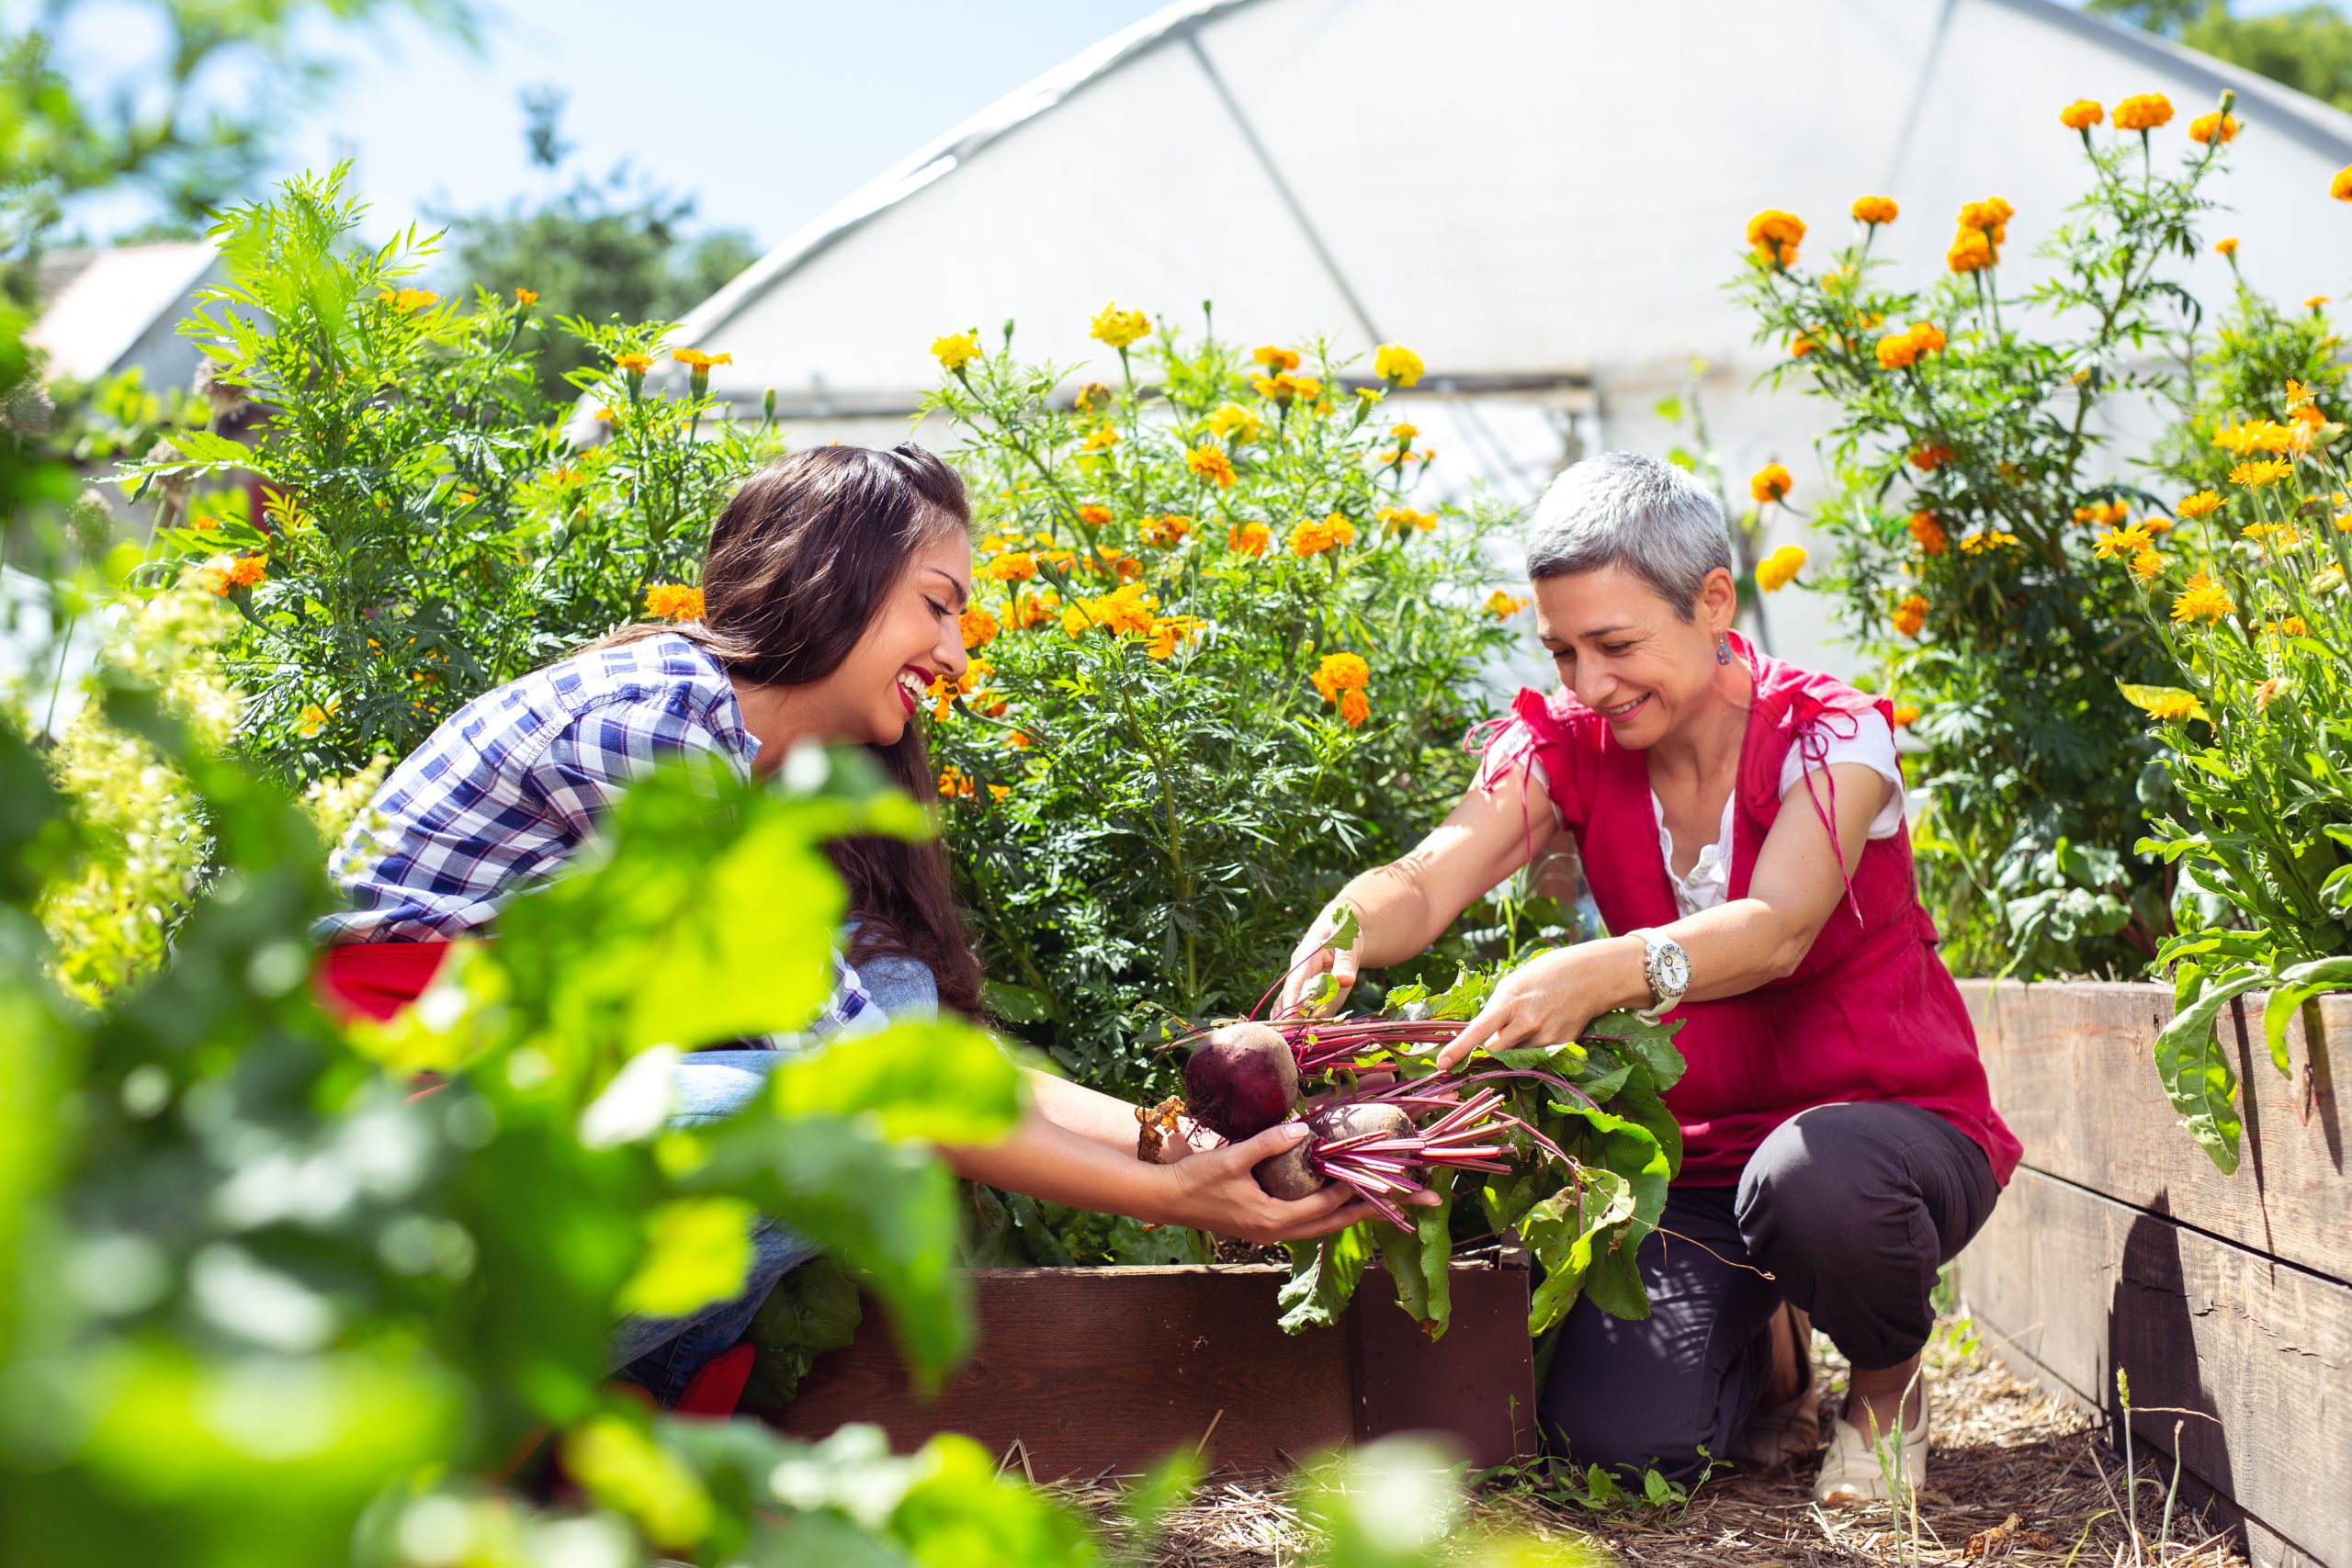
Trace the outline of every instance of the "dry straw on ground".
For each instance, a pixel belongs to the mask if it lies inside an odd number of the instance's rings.
[[[2236,1538],[2180,1500],[2165,1530],[2162,1528],[2170,1468],[2143,1459],[2136,1535],[2125,1514],[2122,1461],[2103,1443],[2093,1421],[2011,1375],[1961,1329],[1946,1326],[1928,1358],[1935,1450],[1915,1515],[1897,1518],[1891,1509],[1819,1510],[1808,1503],[1812,1460],[1766,1472],[1719,1472],[1684,1511],[1634,1511],[1598,1517],[1525,1487],[1487,1487],[1474,1508],[1474,1525],[1597,1545],[1629,1568],[1761,1567],[1839,1568],[1884,1563],[1981,1563],[1992,1568],[2245,1568]],[[1218,1477],[1177,1514],[1154,1562],[1163,1568],[1305,1568],[1317,1559],[1295,1506],[1283,1493]],[[1110,1481],[1060,1488],[1096,1517],[1114,1519],[1122,1493]],[[1844,1372],[1825,1341],[1816,1341],[1819,1364],[1834,1396]]]

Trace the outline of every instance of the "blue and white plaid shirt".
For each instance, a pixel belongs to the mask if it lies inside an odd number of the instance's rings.
[[[629,784],[666,760],[716,753],[747,779],[760,743],[747,731],[729,678],[704,649],[684,636],[665,633],[621,646],[582,653],[492,691],[464,705],[390,773],[331,862],[332,875],[352,908],[320,920],[313,935],[325,943],[455,939],[487,924],[507,898],[557,874]],[[852,969],[838,963],[840,984],[815,1028],[875,1027],[882,1019]]]

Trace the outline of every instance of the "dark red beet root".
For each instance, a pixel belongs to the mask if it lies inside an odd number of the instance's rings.
[[[1228,1140],[1239,1142],[1277,1124],[1291,1116],[1297,1094],[1297,1074],[1294,1053],[1279,1032],[1266,1024],[1244,1021],[1220,1027],[1194,1049],[1184,1068],[1186,1107],[1195,1120]]]
[[[1252,1172],[1261,1189],[1276,1198],[1294,1201],[1306,1197],[1328,1184],[1329,1179],[1313,1166],[1308,1154],[1315,1146],[1374,1134],[1385,1137],[1404,1137],[1415,1131],[1410,1117],[1401,1109],[1392,1105],[1358,1103],[1319,1107],[1306,1114],[1311,1136],[1292,1148],[1256,1164]]]

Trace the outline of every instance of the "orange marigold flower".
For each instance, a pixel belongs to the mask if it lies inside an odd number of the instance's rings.
[[[1758,470],[1751,476],[1750,490],[1752,499],[1761,505],[1781,502],[1793,486],[1792,477],[1784,465],[1773,462]]]
[[[2207,489],[2185,498],[2174,509],[2177,515],[2192,520],[2205,515],[2226,504],[2226,500],[2215,491]]]
[[[974,779],[952,764],[942,771],[937,781],[937,789],[940,795],[949,799],[972,796],[976,792],[977,784]]]
[[[1916,637],[1921,633],[1929,604],[1923,595],[1913,593],[1904,598],[1895,607],[1892,616],[1892,625],[1901,636]]]
[[[673,584],[648,585],[644,604],[648,613],[659,618],[675,621],[701,620],[705,613],[704,592],[698,587]]]
[[[1765,209],[1753,216],[1747,226],[1747,238],[1757,258],[1762,262],[1784,268],[1794,264],[1807,226],[1796,215],[1779,209]]]
[[[1102,526],[1112,522],[1114,514],[1108,507],[1096,503],[1080,505],[1077,511],[1078,520],[1091,526]]]
[[[2164,126],[2173,118],[2174,110],[2166,96],[2159,92],[2129,96],[2119,102],[2114,111],[2113,123],[2118,131],[2145,131]]]
[[[650,357],[643,354],[625,353],[616,356],[615,363],[617,367],[634,376],[642,376],[650,370],[652,364]]]
[[[2240,240],[2234,236],[2228,236],[2216,242],[2214,247],[2216,253],[2224,256],[2234,256],[2240,246]]]
[[[1164,547],[1172,547],[1182,542],[1194,527],[1193,520],[1187,515],[1170,513],[1154,517],[1147,517],[1142,520],[1139,530],[1146,543]]]
[[[1486,609],[1498,619],[1509,619],[1525,609],[1530,603],[1527,599],[1514,596],[1502,590],[1495,590],[1485,602]]]
[[[1265,523],[1253,521],[1228,528],[1227,548],[1230,553],[1250,557],[1262,557],[1271,541],[1271,530]]]
[[[1165,660],[1172,657],[1178,646],[1193,640],[1202,623],[1196,616],[1155,617],[1149,628],[1153,640],[1148,649],[1148,656],[1157,660]]]
[[[1340,693],[1349,690],[1363,690],[1368,686],[1370,672],[1368,662],[1359,655],[1349,652],[1339,652],[1324,656],[1310,677],[1312,682],[1327,703],[1337,703]]]
[[[1031,580],[1036,575],[1037,566],[1034,556],[1026,551],[1012,551],[996,557],[988,563],[987,573],[996,581],[1008,583],[1016,583]]]
[[[1893,727],[1898,728],[1905,728],[1916,723],[1920,716],[1921,710],[1917,704],[1905,702],[1893,705]]]
[[[338,707],[338,701],[331,700],[323,705],[313,704],[306,705],[301,708],[298,721],[298,732],[305,739],[314,739],[322,733]]]
[[[1272,370],[1280,371],[1295,370],[1301,362],[1298,351],[1273,345],[1265,345],[1254,349],[1252,356],[1254,362]]]
[[[1355,535],[1352,523],[1341,513],[1332,513],[1321,521],[1303,520],[1293,528],[1286,540],[1294,556],[1306,558],[1353,541]]]
[[[1012,607],[1014,622],[1021,629],[1031,629],[1056,620],[1060,607],[1060,598],[1057,592],[1049,589],[1019,597]]]
[[[1964,274],[1984,269],[1994,265],[1996,258],[1991,243],[1984,233],[1972,230],[1958,233],[1947,254],[1948,269],[1954,274]]]
[[[2188,623],[2201,619],[2210,625],[2233,613],[2235,607],[2225,590],[2206,572],[2191,573],[2180,593],[2174,598],[2169,617],[2176,623]]]
[[[705,372],[717,366],[732,364],[731,354],[714,355],[690,348],[672,350],[671,355],[672,361],[688,366],[691,369]]]
[[[1931,471],[1949,465],[1956,455],[1951,447],[1939,446],[1929,446],[1916,449],[1909,454],[1907,460],[1915,467],[1924,471]]]
[[[1233,487],[1238,477],[1230,458],[1222,447],[1205,445],[1190,449],[1186,457],[1187,468],[1193,474],[1222,489]]]
[[[229,571],[226,567],[219,564],[209,563],[193,570],[192,578],[196,586],[215,596],[226,596],[230,590]]]
[[[2224,143],[2233,140],[2240,129],[2234,116],[2215,111],[2196,118],[2190,122],[2188,133],[2191,140],[2201,144],[2212,142],[2216,138]]]
[[[2231,482],[2246,488],[2259,488],[2284,479],[2292,473],[2290,463],[2275,459],[2264,459],[2240,463],[2233,467],[2229,475]]]
[[[1792,356],[1800,358],[1817,352],[1819,345],[1807,334],[1800,333],[1790,343],[1788,351]]]
[[[217,519],[208,516],[196,518],[190,525],[197,531],[213,531],[219,529],[220,525]]]
[[[416,288],[402,288],[396,291],[390,289],[381,290],[377,297],[402,313],[409,313],[437,302],[439,296],[433,291]]]
[[[1034,738],[1025,731],[1015,729],[1007,734],[1004,739],[1004,743],[1008,748],[1017,750],[1028,750],[1034,745]]]
[[[2306,384],[2291,378],[2286,383],[2284,395],[2286,405],[2290,412],[2313,405],[2314,395]]]
[[[1359,728],[1368,720],[1370,714],[1368,696],[1362,689],[1351,689],[1341,693],[1337,705],[1338,715],[1343,722],[1352,728]]]
[[[1858,221],[1872,226],[1894,222],[1899,214],[1898,205],[1893,198],[1875,195],[1865,195],[1856,199],[1851,208],[1851,216]]]
[[[985,609],[974,606],[965,610],[959,617],[959,626],[964,646],[968,651],[984,648],[1000,634],[1000,622]]]
[[[231,586],[251,588],[263,582],[266,577],[268,567],[265,557],[257,555],[239,556],[228,569],[227,577]]]
[[[1911,514],[1905,525],[1910,535],[1926,555],[1942,556],[1948,548],[1948,535],[1932,513],[1922,510]]]
[[[536,304],[540,297],[537,291],[527,288],[518,286],[514,291],[516,303],[521,307],[526,307]]]
[[[2340,200],[2352,201],[2352,164],[2347,164],[2332,177],[2329,189],[2332,197]]]
[[[1399,535],[1414,531],[1432,531],[1438,523],[1438,516],[1433,513],[1401,507],[1382,508],[1375,515],[1375,521],[1389,532]]]
[[[2096,100],[2077,99],[2062,109],[2060,117],[2063,126],[2077,131],[2086,131],[2091,127],[2102,122],[2105,117],[2103,107]]]
[[[2159,551],[2150,547],[2138,552],[2130,562],[2131,574],[2143,585],[2151,581],[2163,569],[2165,558]]]

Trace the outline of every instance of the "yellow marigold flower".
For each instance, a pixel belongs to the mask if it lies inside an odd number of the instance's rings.
[[[707,371],[714,367],[732,364],[731,354],[713,355],[691,348],[672,350],[671,355],[672,361],[686,365],[693,370]]]
[[[2177,721],[2202,715],[2202,705],[2194,695],[2187,692],[2169,688],[2143,689],[2133,702],[2144,711],[2160,721]]]
[[[2257,522],[2241,528],[2241,537],[2255,542],[2267,549],[2290,547],[2301,542],[2301,531],[2290,524]]]
[[[2234,236],[2229,236],[2217,241],[2213,248],[2217,254],[2226,256],[2234,256],[2240,246],[2240,240]]]
[[[1870,225],[1891,223],[1896,220],[1900,209],[1893,198],[1875,195],[1865,195],[1856,199],[1852,205],[1851,215],[1858,221]]]
[[[1819,346],[1807,333],[1800,333],[1791,342],[1788,347],[1788,351],[1792,357],[1801,358],[1817,352]]]
[[[1485,606],[1497,619],[1509,619],[1525,609],[1530,603],[1528,599],[1514,596],[1502,590],[1495,590],[1485,602]]]
[[[1385,389],[1366,387],[1356,389],[1356,396],[1368,404],[1376,404],[1384,400],[1385,395]]]
[[[439,296],[432,291],[416,288],[402,288],[396,291],[390,289],[381,290],[378,298],[402,313],[410,313],[437,302]]]
[[[1302,361],[1297,350],[1273,345],[1264,345],[1254,349],[1252,355],[1253,362],[1276,372],[1295,370]]]
[[[705,613],[704,591],[697,587],[672,584],[655,584],[648,586],[644,604],[648,613],[659,618],[678,621],[700,620]]]
[[[2211,441],[2212,446],[2228,450],[2242,458],[2257,452],[2277,454],[2288,450],[2293,442],[2293,433],[2284,425],[2269,420],[2251,420],[2233,425],[2225,424],[2217,428]]]
[[[1747,226],[1747,237],[1755,255],[1761,261],[1783,268],[1794,264],[1807,226],[1796,215],[1779,209],[1766,209],[1753,216]]]
[[[1194,526],[1193,518],[1185,515],[1170,513],[1143,519],[1140,525],[1141,536],[1147,543],[1165,547],[1172,547],[1182,542]]]
[[[195,518],[190,526],[197,531],[214,531],[219,529],[220,525],[218,520],[209,516]]]
[[[2018,547],[2019,541],[2016,536],[1996,529],[1987,528],[1974,531],[1963,536],[1959,543],[1963,553],[1971,555],[1987,554],[1999,549]]]
[[[2288,677],[2273,677],[2260,683],[2255,690],[2253,694],[2257,713],[2267,712],[2267,707],[2279,697],[2292,692],[2292,682]]]
[[[1418,426],[1409,423],[1400,423],[1392,427],[1390,433],[1391,436],[1401,444],[1408,443],[1419,434]]]
[[[2150,547],[2135,554],[2130,563],[2130,570],[2133,577],[2144,586],[2162,571],[2165,559],[2162,554]]]
[[[1111,396],[1111,389],[1106,384],[1100,382],[1090,382],[1081,386],[1072,398],[1072,407],[1076,412],[1085,412],[1099,403],[1107,405]]]
[[[2218,135],[2219,141],[2225,143],[2234,139],[2240,128],[2233,116],[2215,111],[2196,118],[2190,122],[2188,132],[2191,140],[2201,144],[2212,142]]]
[[[1087,503],[1080,506],[1077,510],[1078,520],[1091,526],[1100,527],[1112,522],[1114,515],[1110,508],[1097,503]]]
[[[1775,549],[1755,566],[1756,581],[1762,592],[1776,592],[1793,580],[1807,558],[1807,551],[1801,547],[1787,544]]]
[[[964,647],[969,651],[984,648],[1000,634],[1000,622],[985,609],[973,606],[965,610],[959,617],[959,626]]]
[[[1008,583],[1016,583],[1031,580],[1036,575],[1037,566],[1034,556],[1026,551],[1012,551],[997,556],[987,564],[988,574],[996,581]]]
[[[514,291],[516,303],[519,307],[526,307],[536,304],[540,297],[537,291],[527,288],[518,286]]]
[[[2352,201],[2352,164],[2347,164],[2332,177],[2329,189],[2332,197],[2340,200]]]
[[[1903,637],[1917,637],[1921,632],[1929,605],[1927,598],[1914,592],[1903,599],[1895,607],[1892,616],[1893,627]]]
[[[2242,487],[2259,488],[2285,479],[2292,473],[2290,463],[2273,459],[2264,459],[2240,463],[2233,467],[2229,473],[2230,481]]]
[[[2186,623],[2201,619],[2211,625],[2233,612],[2235,606],[2224,589],[2207,573],[2201,571],[2191,574],[2180,593],[2174,598],[2169,616],[2175,623]]]
[[[1349,652],[1340,652],[1324,656],[1309,679],[1327,703],[1336,703],[1341,691],[1366,689],[1370,676],[1368,662],[1361,656]]]
[[[1368,696],[1362,689],[1351,689],[1341,693],[1337,705],[1338,715],[1344,723],[1352,728],[1359,728],[1368,720],[1370,714]]]
[[[1150,323],[1146,314],[1139,310],[1121,310],[1114,299],[1093,316],[1090,325],[1090,335],[1116,349],[1123,350],[1149,333]]]
[[[1112,592],[1083,601],[1089,618],[1114,635],[1149,635],[1159,604],[1157,600],[1144,592],[1140,584],[1130,583],[1120,587]]]
[[[2192,520],[2205,515],[2226,504],[2226,500],[2217,492],[2207,489],[2185,498],[2174,509],[2177,515]]]
[[[1984,269],[1994,265],[1995,257],[1991,243],[1984,232],[1971,230],[1959,232],[1947,253],[1948,270],[1955,274],[1964,274]]]
[[[2152,547],[2152,537],[2143,525],[2134,525],[2124,527],[2102,531],[2094,541],[2094,550],[2099,559],[2111,559],[2136,555],[2139,551]]]
[[[2334,523],[2336,532],[2352,533],[2352,511],[2345,511],[2335,514]]]
[[[1237,477],[1234,466],[1225,450],[1219,446],[1204,445],[1191,449],[1187,454],[1186,462],[1191,472],[1221,489],[1229,488],[1236,483]]]
[[[1265,523],[1253,521],[1228,528],[1227,548],[1230,553],[1255,558],[1263,555],[1271,541],[1271,530]]]
[[[2118,131],[2145,131],[2164,126],[2173,118],[2174,109],[2165,96],[2159,92],[2129,96],[2120,101],[2114,111],[2113,123]]]
[[[965,366],[982,355],[981,346],[975,332],[966,331],[935,338],[930,349],[944,369],[953,373],[961,371]]]
[[[2291,378],[2285,383],[2285,403],[2290,412],[2312,406],[2314,400],[2314,395],[2306,384]]]
[[[1000,805],[1012,792],[1010,786],[992,784],[988,786],[992,802]]]
[[[608,423],[617,423],[621,415],[608,404],[600,406],[595,412],[594,417],[601,422]]]
[[[1059,595],[1052,590],[1046,589],[1016,598],[1012,609],[1015,623],[1022,629],[1031,629],[1055,620],[1061,606]]]
[[[2264,622],[2262,629],[2266,634],[2275,637],[2303,637],[2308,635],[2308,625],[2303,618],[2298,615],[2290,615],[2280,620]]]
[[[305,739],[314,739],[322,732],[339,705],[339,700],[331,700],[323,705],[313,704],[303,705],[297,723],[299,733]]]
[[[1781,464],[1775,462],[1768,465],[1751,475],[1750,491],[1752,499],[1761,505],[1781,502],[1792,487],[1793,479],[1789,470]]]
[[[1206,420],[1206,427],[1212,435],[1241,446],[1258,440],[1263,433],[1263,420],[1257,412],[1236,402],[1227,402],[1212,412]]]
[[[615,363],[617,367],[633,376],[641,376],[650,371],[652,361],[649,355],[632,353],[625,353],[616,356]]]
[[[1931,512],[1921,510],[1911,514],[1905,525],[1910,535],[1926,555],[1939,556],[1947,552],[1949,536]]]
[[[1089,432],[1081,443],[1080,450],[1083,455],[1106,450],[1118,443],[1121,438],[1119,433],[1110,424],[1102,424],[1095,427]]]
[[[1414,387],[1424,372],[1424,362],[1419,355],[1405,345],[1391,343],[1379,345],[1375,351],[1374,366],[1375,373],[1385,381],[1407,388]]]
[[[2086,132],[2091,127],[2101,123],[2105,117],[2103,107],[2097,100],[2078,99],[2066,106],[2061,112],[2060,120],[2067,129]]]
[[[1408,532],[1434,530],[1438,521],[1436,513],[1403,507],[1382,508],[1375,515],[1375,521],[1389,532],[1400,535]]]
[[[1917,704],[1905,702],[1893,705],[1893,727],[1896,728],[1905,728],[1917,722],[1922,711]]]

